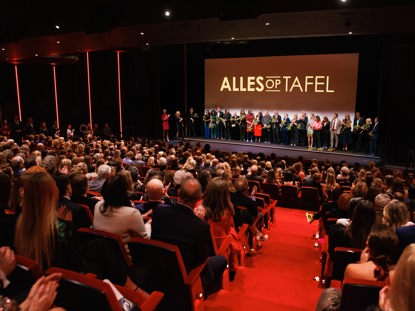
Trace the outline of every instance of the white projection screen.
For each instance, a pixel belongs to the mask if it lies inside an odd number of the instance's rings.
[[[350,113],[352,117],[355,111],[359,54],[355,53],[333,54],[259,57],[205,59],[205,109],[212,109],[220,108],[238,112],[243,108],[246,112],[249,108],[255,112],[267,111],[271,113],[276,110],[281,114],[286,113],[292,114],[304,111],[331,117],[334,112],[338,113],[340,118],[346,113]]]

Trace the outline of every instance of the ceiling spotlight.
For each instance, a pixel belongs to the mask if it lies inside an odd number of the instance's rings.
[[[348,32],[349,36],[350,35],[354,33],[351,31]]]
[[[4,51],[7,49],[3,48],[0,50]]]
[[[149,43],[147,41],[146,46],[149,46]]]
[[[59,31],[60,27],[59,25],[55,25],[55,29],[58,29]]]
[[[266,21],[265,26],[270,26],[270,24],[271,23],[267,22]]]
[[[165,10],[164,14],[167,18],[168,17],[171,15],[171,12],[168,10]]]
[[[144,36],[144,32],[140,32],[140,35],[143,36]]]
[[[35,57],[38,57],[38,55],[39,54],[35,53]]]
[[[347,2],[347,0],[341,0],[341,2]]]
[[[234,40],[236,38],[232,37],[231,36],[231,40]]]
[[[60,41],[56,41],[57,44],[60,44],[62,42]]]

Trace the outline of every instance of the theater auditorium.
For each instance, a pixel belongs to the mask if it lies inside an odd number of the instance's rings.
[[[415,70],[415,0],[376,1],[330,0],[315,2],[296,0],[287,2],[262,0],[166,1],[149,2],[118,0],[64,2],[36,0],[23,2],[5,1],[0,14],[0,307],[9,310],[321,310],[412,310],[415,279],[412,271],[415,252],[415,140],[412,134]]]

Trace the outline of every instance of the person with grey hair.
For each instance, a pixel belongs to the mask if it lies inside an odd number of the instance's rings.
[[[89,182],[89,189],[92,191],[101,192],[102,187],[105,182],[112,174],[112,170],[110,166],[105,164],[103,164],[98,167],[97,171],[97,175],[98,175],[97,179],[91,179]]]
[[[180,186],[185,179],[193,177],[193,176],[191,173],[184,170],[180,170],[176,171],[173,178],[175,186],[177,187],[181,187]]]
[[[383,213],[384,207],[391,201],[391,197],[388,195],[383,193],[376,195],[375,199],[374,204],[375,202],[376,218],[376,223],[380,224],[381,222],[382,224]]]
[[[322,291],[318,300],[316,307],[316,311],[335,311],[340,310],[341,295],[341,291],[339,289],[335,288],[327,288]]]
[[[56,157],[53,155],[48,155],[43,159],[42,164],[42,166],[46,169],[48,173],[52,175],[53,174],[56,172]]]

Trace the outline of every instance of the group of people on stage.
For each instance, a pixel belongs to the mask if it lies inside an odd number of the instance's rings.
[[[326,116],[321,117],[312,113],[308,114],[303,111],[300,115],[293,113],[291,118],[287,112],[281,116],[276,110],[272,116],[268,111],[255,113],[251,110],[246,113],[243,108],[238,115],[235,111],[232,115],[227,108],[222,112],[219,107],[215,110],[206,110],[203,116],[204,130],[204,137],[209,138],[230,140],[234,139],[249,142],[260,142],[298,146],[306,146],[310,149],[329,150],[337,149],[358,151],[370,154],[377,155],[379,136],[379,118],[375,117],[373,121],[369,118],[363,119],[358,111],[352,121],[350,114],[345,114],[344,118],[340,119],[337,113],[333,113],[331,119]]]
[[[188,131],[187,134],[190,137],[194,137],[198,136],[199,120],[199,115],[194,111],[193,107],[190,107],[188,115],[187,126]],[[175,138],[177,139],[181,138],[183,139],[185,135],[185,121],[183,116],[182,116],[180,111],[176,111],[174,116],[175,132]],[[170,141],[169,135],[170,127],[170,119],[171,115],[167,113],[167,109],[163,109],[161,117],[163,134],[163,141]]]

